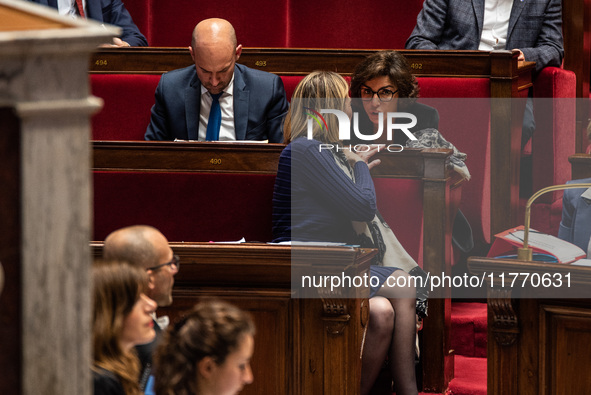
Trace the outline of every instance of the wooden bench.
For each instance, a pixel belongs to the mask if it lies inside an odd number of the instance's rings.
[[[548,394],[575,394],[586,393],[591,385],[591,378],[588,373],[591,350],[591,313],[589,295],[591,280],[591,267],[551,263],[477,257],[469,257],[468,266],[472,274],[486,279],[488,300],[487,368],[488,394],[495,395],[516,394],[525,395]],[[541,286],[535,281],[545,277],[547,286]]]
[[[583,266],[478,257],[470,257],[468,263],[471,274],[486,277],[488,301],[488,394],[498,395],[511,393],[530,394],[550,393],[554,394],[586,392],[590,384],[586,369],[591,351],[591,314],[588,291],[591,284],[591,268]],[[572,168],[572,179],[591,178],[591,155],[578,153],[569,157]],[[553,288],[554,282],[546,282],[547,287],[535,287],[536,283],[525,281],[526,274],[532,279],[543,278],[562,279],[567,286]],[[562,215],[562,200],[552,207],[558,217]],[[503,284],[502,278],[515,280],[516,286],[510,287],[508,280]]]
[[[223,241],[236,240],[246,235],[248,240],[270,241],[272,188],[276,166],[282,145],[154,142],[93,142],[95,189],[95,240],[103,240],[107,233],[117,228],[136,223],[145,223],[161,229],[171,242]],[[433,273],[451,273],[451,223],[456,208],[451,203],[459,200],[460,190],[453,175],[444,165],[450,150],[408,150],[395,154],[381,154],[382,164],[373,170],[380,210],[409,253],[422,264],[424,269]],[[428,390],[442,391],[453,376],[453,364],[449,340],[450,294],[444,292],[433,296],[429,303],[429,313],[423,332],[423,387]],[[229,218],[218,218],[217,222],[190,218],[191,215],[206,215],[199,202],[192,202],[186,192],[192,188],[194,197],[214,196],[225,180],[241,183],[241,194],[226,196],[224,203],[232,201],[238,207]],[[241,265],[243,246],[238,245],[226,246],[221,250],[213,248],[219,244],[201,244],[204,255],[194,262],[207,266],[209,262],[221,259],[234,259],[233,265]],[[277,263],[276,251],[282,251],[289,247],[264,245],[266,253],[257,255],[271,271]],[[167,179],[181,179],[188,182],[181,193],[163,186],[162,182]],[[229,250],[238,250],[227,258],[216,256]],[[236,288],[231,284],[216,284],[226,291]],[[336,379],[327,376],[312,381],[332,382]],[[255,222],[243,221],[244,215],[257,217]],[[283,380],[294,372],[286,371],[276,380]],[[203,184],[211,180],[216,184],[203,188]],[[253,197],[261,203],[257,206],[250,203]],[[250,182],[254,178],[265,183]],[[184,268],[178,276],[185,276]],[[224,213],[213,210],[221,217]]]
[[[494,100],[486,102],[487,98],[514,98],[523,97],[532,85],[531,78],[532,63],[517,63],[517,55],[506,51],[487,52],[475,51],[425,51],[401,50],[409,60],[423,93],[423,98],[451,98],[456,101],[465,98],[479,98],[483,104],[478,110],[479,115],[466,122],[465,112],[457,113],[463,106],[461,101],[445,105],[441,100],[440,125],[441,132],[462,151],[468,154],[467,164],[474,177],[464,188],[465,201],[462,206],[462,210],[472,225],[476,239],[487,243],[491,241],[491,235],[517,224],[519,172],[519,139],[522,115],[519,106],[512,105],[511,100]],[[247,66],[279,74],[290,91],[301,77],[316,69],[329,69],[348,76],[362,59],[375,51],[369,50],[335,50],[276,48],[245,48],[239,61]],[[174,69],[190,65],[192,61],[186,48],[133,48],[122,51],[104,49],[98,51],[92,59],[90,67],[91,77],[98,78],[105,74],[118,76],[128,74],[136,76],[162,73]],[[554,152],[543,152],[546,162],[561,160],[554,157]],[[122,116],[98,114],[105,119],[115,122]],[[147,125],[149,118],[147,104],[144,109],[143,122]],[[549,177],[547,171],[540,177]],[[119,112],[120,105],[113,109]]]

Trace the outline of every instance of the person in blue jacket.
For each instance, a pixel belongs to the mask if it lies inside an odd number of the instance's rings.
[[[558,235],[559,238],[574,244],[586,251],[589,258],[589,244],[591,237],[591,188],[581,188],[579,189],[568,189],[564,191],[563,198],[563,210]],[[587,183],[591,183],[591,178],[568,181],[567,184]]]
[[[189,48],[194,65],[164,73],[155,91],[155,103],[151,110],[151,118],[144,137],[148,140],[176,140],[227,141],[246,140],[267,141],[271,143],[281,143],[283,139],[281,125],[289,107],[282,80],[279,76],[236,63],[241,54],[242,45],[238,44],[234,28],[227,20],[212,18],[200,22],[193,31],[192,42]]]

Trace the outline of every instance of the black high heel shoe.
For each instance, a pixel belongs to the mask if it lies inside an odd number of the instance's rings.
[[[409,271],[409,275],[417,278],[421,278],[421,281],[417,280],[416,283],[416,313],[418,317],[422,319],[427,316],[428,310],[429,283],[429,278],[427,273],[423,269],[417,266]]]

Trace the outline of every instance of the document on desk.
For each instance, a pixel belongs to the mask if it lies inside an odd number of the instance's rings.
[[[582,249],[575,245],[566,241],[560,239],[552,235],[542,233],[530,228],[528,236],[528,245],[535,252],[539,252],[549,254],[557,258],[560,263],[568,264],[582,258],[586,257],[586,253]],[[503,246],[502,243],[505,242],[512,246],[523,247],[524,231],[524,226],[519,226],[500,233],[495,235],[496,239],[489,252],[489,256],[495,256],[504,255],[509,246]]]
[[[210,241],[210,243],[223,244],[239,244],[247,242],[243,236],[240,240],[234,241]]]
[[[361,247],[358,245],[353,245],[345,243],[337,242],[327,242],[305,241],[284,241],[282,242],[268,242],[267,244],[276,245],[280,245],[303,246],[329,246],[336,247],[334,246],[353,247]]]
[[[174,142],[210,142],[230,144],[234,143],[247,144],[263,144],[268,143],[268,140],[226,140],[212,141],[190,140],[184,140],[176,138],[175,138]]]
[[[583,258],[584,259],[580,259],[572,263],[572,265],[581,266],[591,267],[591,259]]]

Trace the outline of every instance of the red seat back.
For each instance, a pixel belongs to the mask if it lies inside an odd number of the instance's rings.
[[[93,74],[90,76],[92,94],[103,99],[104,103],[103,109],[92,118],[92,140],[144,140],[144,135],[150,120],[150,110],[154,103],[154,95],[156,87],[160,79],[160,75],[134,74]]]
[[[468,220],[472,228],[475,240],[487,242],[491,242],[490,227],[491,204],[490,199],[490,119],[490,87],[488,78],[447,78],[419,77],[418,81],[420,89],[421,102],[434,107],[438,110],[440,118],[439,129],[444,138],[456,146],[459,151],[467,154],[466,164],[473,178],[463,185],[460,208]]]
[[[415,260],[422,267],[423,200],[423,184],[421,180],[411,179],[381,178],[374,178],[374,183],[377,197],[378,209],[383,218],[390,227],[399,241],[405,249]]]
[[[275,179],[274,175],[217,174],[201,173],[127,172],[95,171],[94,176],[94,240],[103,240],[111,231],[128,225],[141,224],[152,225],[164,233],[170,241],[235,241],[243,237],[249,242],[259,241],[263,242],[272,241],[271,221],[272,215],[272,198]]]

